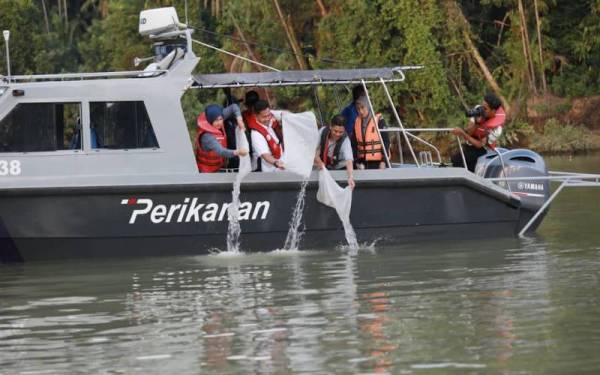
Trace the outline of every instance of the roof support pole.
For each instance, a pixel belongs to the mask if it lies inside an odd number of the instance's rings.
[[[414,160],[416,165],[420,168],[420,165],[417,159],[409,139],[405,131],[403,124],[397,111],[386,84],[384,80],[380,77],[380,81],[383,87],[389,102],[392,109],[397,122],[402,130],[402,133],[409,149]],[[366,91],[366,86],[365,89]]]
[[[459,148],[463,164],[464,169],[467,170],[469,170],[468,169],[464,153],[462,146],[462,144],[460,139],[457,135],[456,138]]]
[[[383,152],[387,167],[390,168],[392,167],[389,158],[388,154],[388,150],[385,147],[382,136],[377,123],[375,123],[375,112],[368,91],[365,80],[361,78],[361,82],[365,92],[369,105],[372,116],[373,116],[374,126],[377,132],[380,141],[382,145]]]
[[[315,104],[316,104],[320,120],[322,126],[326,126],[325,120],[323,116],[323,113],[321,103],[318,94],[318,90],[317,86],[313,86],[313,92],[315,100]]]

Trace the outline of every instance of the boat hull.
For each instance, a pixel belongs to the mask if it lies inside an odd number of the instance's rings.
[[[231,183],[207,185],[176,185],[27,189],[5,191],[0,194],[0,256],[3,261],[23,261],[52,259],[179,255],[199,255],[226,249],[227,221],[227,205],[231,200]],[[428,240],[502,237],[514,236],[534,213],[521,207],[519,199],[489,191],[467,179],[359,181],[353,197],[351,220],[361,244],[377,242],[377,246]],[[257,183],[242,186],[240,217],[242,230],[241,247],[244,251],[268,251],[283,247],[300,186],[299,182]],[[311,181],[306,190],[306,201],[301,228],[304,233],[299,247],[303,249],[331,248],[345,243],[342,225],[334,210],[316,201],[317,182]]]

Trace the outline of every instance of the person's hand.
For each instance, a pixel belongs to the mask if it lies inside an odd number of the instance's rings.
[[[455,135],[458,136],[463,137],[463,136],[465,133],[463,129],[456,127],[454,128],[453,128],[451,132]]]
[[[355,187],[355,182],[352,176],[351,175],[348,179],[348,186],[353,190]]]
[[[241,117],[237,117],[237,124],[240,130],[245,131],[245,125],[243,121],[243,118]]]
[[[317,160],[315,160],[315,164],[318,169],[321,170],[325,168],[325,165],[323,161],[319,159]]]
[[[246,131],[246,125],[244,125],[244,119],[242,117],[238,117],[236,118],[238,125],[238,129],[239,127],[241,131]]]
[[[284,170],[285,168],[284,163],[279,160],[275,160],[274,165],[276,167],[281,170]]]
[[[379,169],[385,169],[386,167],[386,163],[383,161],[382,160],[379,164]]]
[[[241,149],[236,150],[237,156],[243,156],[241,157],[248,155],[248,150],[244,148],[239,148]]]

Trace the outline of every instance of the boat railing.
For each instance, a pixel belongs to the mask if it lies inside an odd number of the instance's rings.
[[[559,186],[537,211],[522,229],[519,233],[519,236],[523,237],[526,232],[537,219],[547,208],[565,187],[600,187],[600,174],[592,174],[554,171],[550,171],[548,176],[516,177],[489,178],[490,181],[539,181],[560,182]]]
[[[9,77],[3,76],[1,77],[2,81],[18,83],[23,82],[48,81],[84,80],[116,78],[147,78],[156,77],[165,74],[168,70],[153,70],[151,71],[132,71],[110,72],[84,73],[71,73],[51,74],[29,75],[13,75]]]
[[[439,149],[434,145],[420,137],[411,133],[424,132],[436,132],[440,133],[447,132],[451,132],[454,128],[411,128],[389,127],[384,129],[380,129],[381,132],[397,133],[399,137],[401,135],[406,136],[405,139],[413,139],[427,146],[435,152],[439,165],[444,164],[443,163]],[[463,164],[466,169],[466,162],[460,139],[457,135],[456,140],[458,144],[461,156],[463,160]],[[398,149],[402,164],[404,164],[402,146],[400,140],[398,143]],[[407,144],[411,147],[411,152],[413,152],[409,141],[407,140]],[[417,166],[421,165],[417,162]]]

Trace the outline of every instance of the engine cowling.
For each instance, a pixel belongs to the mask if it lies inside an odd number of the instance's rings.
[[[520,149],[510,150],[499,148],[494,151],[490,151],[479,158],[474,173],[483,178],[495,178],[538,177],[548,177],[548,171],[543,158],[539,154],[527,149]],[[540,208],[549,197],[550,193],[550,184],[548,180],[526,180],[517,180],[505,181],[501,180],[496,182],[499,186],[509,190],[514,194],[520,197],[524,205],[531,209]]]

